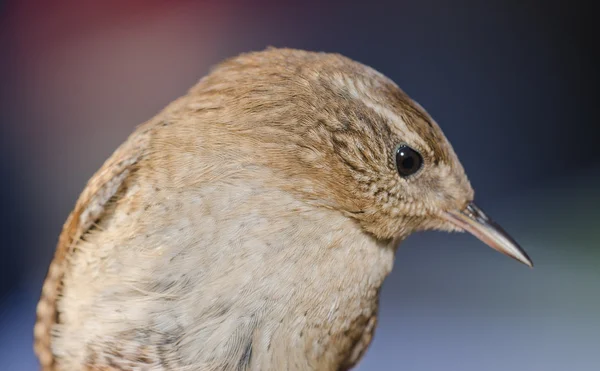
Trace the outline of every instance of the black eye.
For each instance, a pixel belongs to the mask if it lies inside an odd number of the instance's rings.
[[[405,177],[409,176],[417,172],[421,168],[423,161],[422,156],[416,151],[409,147],[405,145],[400,145],[396,151],[396,164],[397,170],[400,176]]]

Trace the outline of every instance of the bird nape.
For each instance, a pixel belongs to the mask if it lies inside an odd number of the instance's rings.
[[[437,123],[393,82],[373,69],[339,55],[273,48],[260,52],[244,54],[221,63],[187,93],[133,132],[89,181],[64,226],[38,302],[34,347],[43,370],[344,370],[353,367],[366,351],[376,328],[380,287],[392,268],[397,242],[418,230],[468,231],[495,249],[531,266],[531,260],[512,238],[473,204],[474,193],[461,164]]]

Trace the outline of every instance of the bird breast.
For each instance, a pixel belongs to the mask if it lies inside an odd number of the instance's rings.
[[[72,269],[64,278],[63,296],[59,303],[61,321],[56,326],[55,353],[75,364],[92,358],[126,362],[139,362],[140,354],[158,370],[191,365],[200,369],[335,369],[358,358],[370,340],[376,316],[379,289],[392,264],[393,249],[364,234],[354,222],[336,212],[311,206],[280,190],[268,188],[254,176],[242,182],[216,181],[197,187],[176,187],[161,175],[140,171],[127,182],[97,227],[80,241],[73,256]],[[149,175],[157,178],[148,183]]]

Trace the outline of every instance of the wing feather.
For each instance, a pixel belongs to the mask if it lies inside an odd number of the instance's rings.
[[[68,267],[69,261],[68,257],[73,250],[76,244],[105,212],[105,208],[110,199],[114,196],[133,169],[147,151],[151,126],[149,122],[138,128],[112,155],[94,175],[89,181],[64,225],[42,289],[36,312],[37,317],[34,329],[34,349],[43,371],[54,371],[54,359],[51,347],[52,328],[58,319],[57,302],[61,292],[61,286],[64,274]]]

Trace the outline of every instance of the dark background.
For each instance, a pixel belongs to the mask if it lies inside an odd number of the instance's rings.
[[[412,236],[400,247],[394,272],[384,286],[379,329],[360,370],[598,370],[600,366],[600,156],[598,140],[598,44],[593,8],[580,1],[480,1],[300,2],[70,1],[45,2],[26,0],[0,3],[0,370],[33,370],[37,366],[31,348],[36,301],[61,227],[85,182],[132,130],[186,90],[223,58],[272,45],[342,53],[387,74],[434,116],[454,146],[476,190],[478,202],[523,244],[537,266],[532,270],[492,251],[471,236],[425,233]]]

